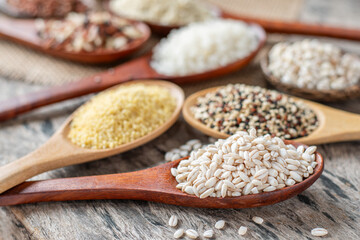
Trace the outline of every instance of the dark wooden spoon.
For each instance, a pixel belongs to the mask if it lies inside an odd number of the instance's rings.
[[[176,188],[177,183],[175,179],[171,174],[170,169],[177,166],[181,159],[155,167],[139,171],[126,173],[107,175],[70,178],[25,182],[7,191],[0,196],[0,206],[14,205],[38,202],[55,201],[83,200],[98,199],[127,199],[151,201],[183,206],[206,208],[243,208],[258,207],[277,203],[288,199],[302,192],[312,185],[320,176],[324,167],[324,162],[322,156],[316,151],[316,160],[318,164],[310,177],[301,182],[289,187],[271,192],[236,197],[216,198],[210,197],[201,199],[193,195],[186,194]],[[303,145],[290,141],[284,141],[288,144],[292,144],[295,146]]]
[[[10,119],[18,115],[43,106],[95,92],[103,90],[117,84],[137,79],[162,79],[172,81],[176,83],[186,83],[204,80],[227,74],[237,70],[245,66],[255,57],[266,41],[266,33],[258,24],[248,24],[256,33],[258,37],[259,41],[258,47],[254,51],[244,58],[222,67],[202,73],[183,76],[166,76],[158,73],[150,67],[151,53],[144,56],[128,62],[108,71],[97,74],[93,76],[82,79],[76,82],[67,84],[60,86],[49,88],[8,100],[0,104],[0,121]]]
[[[126,47],[126,48],[114,51],[110,50],[101,50],[93,52],[71,52],[63,50],[57,50],[45,47],[42,39],[38,36],[35,24],[35,20],[31,19],[15,19],[3,16],[0,16],[0,38],[4,38],[53,56],[66,59],[73,61],[91,64],[105,63],[114,61],[129,56],[145,44],[145,42],[149,39],[151,32],[149,28],[146,24],[136,21],[132,21],[136,28],[140,30],[143,35],[141,38],[131,41]]]

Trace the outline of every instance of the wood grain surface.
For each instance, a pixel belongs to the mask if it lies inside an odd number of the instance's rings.
[[[183,228],[195,228],[201,233],[213,227],[217,220],[224,219],[227,223],[225,229],[215,231],[216,239],[243,239],[236,233],[241,224],[250,228],[244,239],[319,239],[310,235],[311,228],[322,227],[328,229],[329,235],[323,239],[360,239],[360,141],[341,143],[327,144],[319,146],[319,151],[325,158],[325,170],[320,179],[311,187],[300,195],[284,202],[270,206],[250,209],[228,210],[205,209],[181,207],[149,202],[124,200],[105,200],[32,204],[9,207],[0,207],[0,239],[171,239],[175,230],[166,225],[170,216],[174,214],[180,218],[179,226]],[[163,158],[165,152],[184,143],[189,139],[196,138],[206,142],[208,138],[186,124],[182,118],[163,135],[150,143],[126,153],[94,162],[71,166],[41,174],[33,179],[47,179],[128,172],[158,165],[164,162]],[[44,108],[11,121],[0,123],[0,164],[8,163],[30,152],[45,142],[73,110],[89,97],[84,97]],[[358,23],[358,12],[345,4],[358,5],[357,0],[337,1],[307,1],[305,9],[307,12],[302,19],[307,19],[349,25]],[[230,76],[215,80],[183,86],[187,95],[204,88],[220,85],[231,82],[242,82],[255,85],[266,86],[258,64],[256,62]],[[40,87],[0,78],[0,101],[13,96],[40,89]],[[360,100],[353,100],[348,102],[331,104],[331,106],[360,114]],[[330,40],[355,53],[360,54],[360,43],[335,40]],[[251,221],[252,216],[264,217],[264,223],[260,226]],[[277,35],[269,39],[269,43],[285,38]],[[343,8],[348,11],[346,22],[343,17]]]

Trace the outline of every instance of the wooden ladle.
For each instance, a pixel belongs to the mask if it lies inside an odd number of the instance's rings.
[[[4,166],[0,167],[0,193],[1,193],[18,184],[38,174],[54,169],[70,165],[82,163],[121,153],[139,146],[157,137],[163,133],[175,123],[180,113],[184,99],[184,92],[180,87],[172,83],[166,81],[152,80],[141,80],[127,83],[126,84],[142,83],[143,84],[160,86],[169,90],[171,94],[176,100],[176,108],[170,118],[161,126],[152,132],[129,143],[123,144],[115,148],[109,149],[94,149],[82,148],[72,143],[67,137],[70,129],[70,124],[74,115],[74,114],[71,115],[54,135],[43,145],[33,152],[25,156]],[[114,87],[122,87],[123,85]]]
[[[142,33],[143,36],[130,42],[125,48],[114,51],[106,50],[91,52],[71,52],[63,50],[58,50],[45,47],[42,39],[38,36],[35,24],[35,20],[31,19],[15,19],[3,16],[0,15],[0,38],[4,38],[50,55],[57,57],[79,62],[93,64],[112,62],[112,61],[127,57],[144,45],[144,44],[149,38],[151,34],[150,28],[146,24],[135,21],[131,21],[138,30]]]
[[[316,114],[319,122],[318,128],[313,132],[307,136],[293,140],[306,144],[319,144],[344,141],[356,140],[360,140],[360,115],[336,109],[304,99],[293,97],[299,101],[302,101],[310,107]],[[187,98],[184,104],[183,111],[183,115],[186,121],[192,126],[207,135],[217,138],[226,138],[230,135],[219,132],[208,127],[195,118],[192,113],[191,107],[195,105],[198,98],[203,96],[210,92],[216,91],[219,87],[215,87],[196,92]]]
[[[237,70],[246,65],[253,59],[264,44],[266,39],[266,33],[261,27],[255,24],[250,24],[250,26],[256,34],[259,40],[258,47],[246,57],[229,64],[216,69],[201,73],[182,76],[166,76],[156,72],[150,65],[152,55],[148,54],[144,56],[128,62],[108,71],[97,74],[94,76],[84,78],[76,82],[63,85],[42,90],[8,100],[0,104],[0,121],[10,119],[18,115],[43,106],[103,90],[117,84],[137,79],[163,79],[178,83],[183,83],[199,81],[223,75]]]
[[[139,171],[126,173],[108,175],[68,178],[39,181],[26,182],[0,195],[0,206],[13,205],[38,202],[53,201],[83,200],[98,199],[126,199],[151,201],[183,206],[206,208],[243,208],[258,207],[277,203],[290,198],[302,192],[312,185],[320,176],[324,167],[324,162],[322,156],[316,152],[316,160],[318,164],[310,177],[301,182],[289,187],[271,192],[236,197],[216,198],[210,197],[202,199],[182,192],[176,188],[177,183],[175,179],[171,174],[170,169],[177,166],[181,159],[155,167]],[[292,144],[297,147],[302,144],[289,141],[285,141],[286,144]]]

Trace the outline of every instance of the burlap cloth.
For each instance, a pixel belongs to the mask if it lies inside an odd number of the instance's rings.
[[[33,83],[45,85],[57,85],[81,79],[82,78],[107,69],[121,63],[121,61],[110,65],[102,66],[91,66],[54,58],[10,42],[5,40],[0,40],[0,74],[8,79],[24,81],[29,83]],[[300,13],[303,0],[249,0],[208,0],[218,5],[230,12],[248,16],[258,17],[270,19],[279,19],[289,21],[297,19]],[[133,57],[136,57],[149,50],[159,39],[153,37],[145,47]]]

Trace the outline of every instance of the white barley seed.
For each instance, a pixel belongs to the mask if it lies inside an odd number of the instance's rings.
[[[251,191],[254,195],[255,194],[259,193],[258,189],[256,188],[258,187],[255,187],[251,189]]]
[[[185,232],[186,236],[192,239],[197,239],[199,235],[198,232],[193,229],[187,229]]]
[[[216,177],[211,177],[213,178],[208,179],[205,184],[205,188],[206,187],[210,188],[214,186],[217,182],[218,181]]]
[[[185,188],[185,192],[189,194],[194,195],[194,188],[191,186],[186,186]]]
[[[180,154],[176,153],[172,155],[171,160],[172,161],[174,161],[181,158]]]
[[[177,230],[174,232],[174,238],[179,239],[177,238],[181,238],[184,234],[184,229],[181,228]]]
[[[176,177],[178,173],[177,174],[177,169],[175,168],[171,168],[171,174],[175,177]]]
[[[200,198],[205,198],[209,196],[214,192],[214,188],[211,188],[207,190],[200,195]]]
[[[178,219],[177,216],[173,215],[172,215],[169,220],[168,224],[170,225],[168,226],[175,227],[176,227],[178,223]]]
[[[171,152],[167,152],[164,157],[166,161],[171,161],[173,154],[173,152],[169,151]]]
[[[232,195],[232,197],[237,197],[241,196],[241,193],[239,192],[233,192]]]
[[[313,162],[312,161],[311,166],[314,170],[317,165],[317,162]]]
[[[286,180],[285,183],[287,186],[291,186],[295,184],[295,181],[294,180],[289,178],[289,179]]]
[[[290,171],[290,177],[294,179],[295,181],[300,182],[303,180],[302,176],[298,173],[294,171]]]
[[[310,155],[314,154],[317,148],[316,146],[312,146],[308,147],[305,151],[306,154]]]
[[[221,191],[221,195],[222,197],[226,197],[227,191],[228,186],[226,184],[222,184]]]
[[[243,226],[241,226],[238,231],[238,234],[242,236],[245,235],[248,229],[247,227]]]
[[[264,220],[260,217],[255,216],[251,219],[256,223],[259,224],[262,224]]]
[[[225,225],[225,221],[224,220],[220,220],[215,223],[215,228],[218,229],[223,229]]]
[[[328,231],[326,229],[322,228],[315,228],[311,230],[311,234],[314,236],[324,236],[328,234]]]
[[[212,238],[214,236],[214,232],[211,228],[210,230],[206,230],[203,234],[203,237],[206,238]]]
[[[270,192],[276,190],[276,187],[274,186],[270,186],[265,188],[262,190],[265,192]]]

